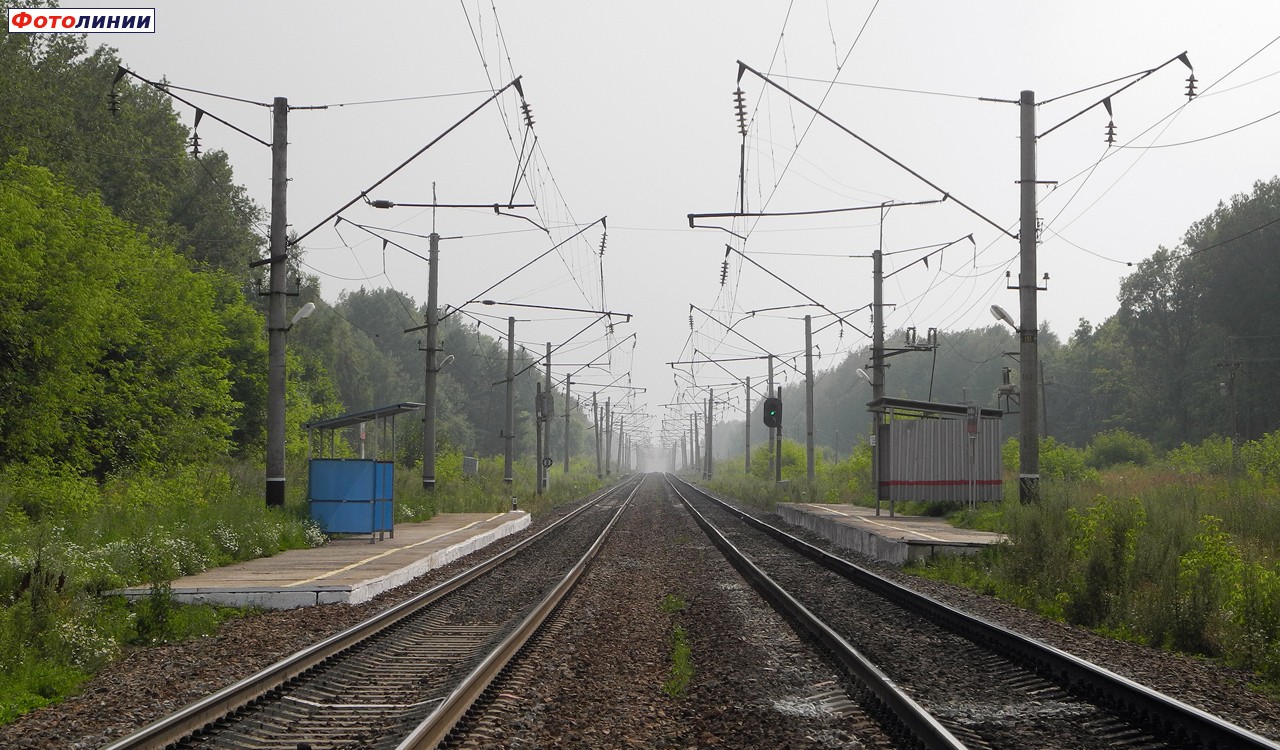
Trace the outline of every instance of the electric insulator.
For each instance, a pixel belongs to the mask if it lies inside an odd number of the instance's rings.
[[[602,234],[599,251],[598,253],[599,257],[603,257],[604,252],[606,247],[607,239],[607,229]]]
[[[729,271],[729,265],[726,259],[722,264],[721,274],[720,281],[720,285],[723,287],[726,282]]]
[[[1197,95],[1196,88],[1197,79],[1192,72],[1186,80],[1187,84],[1186,95],[1189,100],[1193,98]]]
[[[734,91],[735,103],[735,109],[738,121],[739,133],[745,137],[747,133],[746,111],[744,97],[744,92],[740,87]]]
[[[119,103],[119,94],[113,89],[108,96],[109,101],[108,104],[108,110],[113,116],[117,116],[120,110]]]
[[[521,110],[524,116],[527,128],[532,128],[534,124],[534,120],[531,113],[531,106],[526,102],[521,102]]]
[[[191,154],[193,158],[198,158],[200,155],[200,141],[197,133],[193,133],[191,141]]]
[[[690,314],[688,320],[689,318],[689,326],[691,331],[694,330],[694,323],[693,316],[694,315]]]
[[[1113,121],[1109,121],[1106,132],[1106,142],[1109,146],[1115,143],[1116,128]]]

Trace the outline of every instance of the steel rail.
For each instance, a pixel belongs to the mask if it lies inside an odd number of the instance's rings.
[[[598,495],[550,525],[495,556],[361,623],[291,655],[240,681],[174,712],[107,746],[101,750],[157,750],[168,746],[264,696],[318,665],[396,624],[495,568],[607,497],[625,488],[625,483],[600,491]]]
[[[481,697],[490,684],[538,631],[574,587],[589,564],[595,558],[608,535],[644,481],[642,475],[620,507],[592,545],[564,577],[507,638],[492,651],[434,711],[397,746],[397,750],[432,750],[442,743],[455,726]]]
[[[1280,745],[1250,731],[1057,648],[949,606],[929,596],[913,591],[810,544],[737,508],[682,480],[677,481],[797,552],[875,593],[924,616],[963,637],[1026,664],[1075,693],[1088,696],[1090,701],[1122,707],[1128,715],[1140,717],[1153,729],[1175,737],[1180,736],[1202,748],[1238,748],[1244,750],[1280,750]]]
[[[967,747],[936,720],[933,716],[903,691],[882,671],[845,639],[786,591],[749,559],[695,508],[667,475],[668,484],[697,523],[736,569],[776,608],[795,619],[832,653],[851,675],[870,690],[893,717],[924,747],[939,750],[963,750]]]

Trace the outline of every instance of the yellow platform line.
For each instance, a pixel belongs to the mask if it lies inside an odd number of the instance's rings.
[[[460,532],[480,524],[487,523],[507,515],[505,512],[489,518],[476,521],[459,528],[451,530],[406,546],[388,550],[342,567],[307,579],[285,584],[282,588],[294,587],[324,579],[342,573],[378,559],[394,554],[398,552],[432,542],[444,537]]]
[[[882,527],[899,531],[908,534],[915,534],[930,540],[944,542],[948,540],[929,535],[914,529],[907,529],[880,522],[864,516],[857,516],[857,518]],[[856,517],[851,514],[840,511],[830,507],[809,504],[809,507],[817,508],[821,508],[823,511],[840,515],[844,517]]]
[[[930,540],[941,542],[947,541],[941,538],[935,537],[915,529],[907,529],[876,521],[870,518],[863,517],[862,519],[868,522],[882,527],[899,531],[908,534],[912,534],[920,536]]]

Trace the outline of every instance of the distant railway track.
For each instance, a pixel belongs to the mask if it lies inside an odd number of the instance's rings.
[[[1280,748],[1275,743],[1074,656],[911,591],[815,547],[740,510],[679,479],[668,477],[669,486],[743,575],[827,646],[924,747],[1027,748]]]
[[[511,655],[524,643],[575,582],[640,483],[634,479],[606,491],[547,528],[498,555],[361,624],[291,656],[247,678],[111,744],[107,750],[139,750],[143,748],[277,748],[291,750],[339,746],[419,748],[434,747]]]

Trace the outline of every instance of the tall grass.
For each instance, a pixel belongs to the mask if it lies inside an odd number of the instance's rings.
[[[1219,440],[1209,440],[1201,446],[1186,446],[1146,466],[1124,463],[1084,472],[1075,479],[1044,480],[1041,502],[1028,506],[1007,498],[995,515],[1012,542],[975,558],[928,563],[919,572],[970,586],[1055,618],[1149,645],[1220,659],[1225,663],[1256,672],[1267,690],[1280,692],[1280,569],[1275,552],[1280,533],[1280,490],[1270,473],[1248,459],[1279,443],[1245,445],[1243,471],[1232,473]],[[1116,449],[1117,437],[1111,433],[1103,450],[1081,450],[1082,457],[1124,454],[1142,456],[1143,450]]]
[[[1021,505],[1012,472],[1006,472],[1004,501],[972,511],[915,503],[899,504],[903,513],[940,513],[947,509],[954,524],[1006,533],[1011,542],[973,557],[935,559],[916,569],[919,573],[964,585],[1049,616],[1120,638],[1210,657],[1257,673],[1265,690],[1280,693],[1280,566],[1275,553],[1280,535],[1280,432],[1232,449],[1229,441],[1214,437],[1196,446],[1185,445],[1160,458],[1143,438],[1119,431],[1100,434],[1093,445],[1080,449],[1048,439],[1041,442],[1042,499],[1034,505]],[[818,460],[815,481],[805,479],[803,450],[796,444],[784,444],[783,476],[790,481],[778,486],[766,476],[767,455],[753,455],[751,476],[746,475],[741,457],[717,464],[710,488],[770,511],[777,502],[847,502],[871,505],[869,450],[841,461]],[[1010,439],[1002,449],[1006,468],[1017,466],[1018,442]]]
[[[114,477],[101,484],[46,461],[0,467],[0,723],[64,697],[129,646],[212,632],[220,620],[240,613],[225,608],[183,607],[168,602],[168,581],[209,568],[327,542],[310,517],[306,499],[305,464],[296,458],[290,465],[285,507],[267,508],[262,498],[263,466],[250,461],[224,461]],[[460,454],[443,454],[437,465],[437,490],[423,491],[420,468],[395,468],[396,522],[425,520],[440,512],[501,512],[510,509],[513,496],[522,509],[534,511],[593,492],[603,483],[576,460],[568,477],[553,470],[548,494],[536,495],[532,467],[520,466],[511,487],[502,482],[502,459],[483,459],[477,476],[463,477]],[[154,595],[132,605],[103,593],[131,585],[151,585]]]

